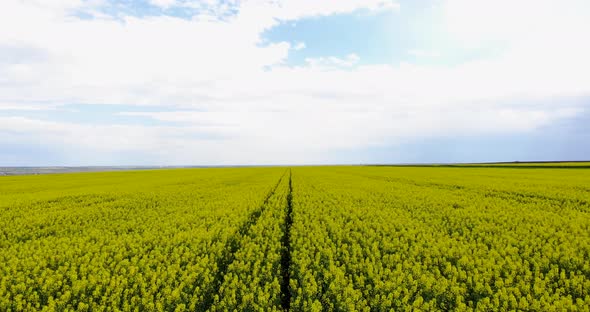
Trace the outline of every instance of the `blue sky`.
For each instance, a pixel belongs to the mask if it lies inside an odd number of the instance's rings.
[[[267,0],[5,0],[0,11],[0,166],[71,165],[206,165],[455,162],[530,160],[569,160],[590,159],[590,79],[590,42],[586,39],[590,25],[590,3],[580,0],[552,1],[416,0],[343,0],[337,1]]]

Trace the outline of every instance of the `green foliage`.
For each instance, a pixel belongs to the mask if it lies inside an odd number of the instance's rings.
[[[237,249],[233,256],[233,261],[229,264],[217,297],[211,311],[280,311],[282,306],[281,298],[281,257],[284,247],[281,240],[285,229],[285,217],[287,202],[289,177],[285,175],[280,181],[276,189],[263,206],[255,223],[250,226],[247,232],[237,236]]]
[[[0,184],[0,310],[54,311],[71,310],[112,311],[169,311],[200,310],[208,304],[207,300],[217,292],[217,276],[223,276],[218,266],[227,255],[228,243],[240,229],[263,204],[267,194],[272,191],[285,169],[273,168],[269,169],[220,169],[153,171],[13,177],[3,178]]]
[[[590,304],[590,178],[585,169],[565,169],[406,167],[298,167],[291,170],[283,168],[204,169],[165,170],[8,177],[0,177],[0,311],[279,311],[288,306],[295,311],[490,311],[507,310],[560,311],[587,311]]]
[[[292,286],[294,290],[293,305],[298,310],[311,310],[319,306],[322,310],[371,311],[398,310],[467,310],[486,311],[509,310],[587,310],[590,302],[590,178],[583,170],[489,169],[370,167],[334,167],[330,168],[297,168],[294,172],[293,275]]]

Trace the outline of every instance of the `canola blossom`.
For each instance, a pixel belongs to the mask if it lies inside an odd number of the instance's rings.
[[[590,178],[587,168],[523,167],[372,167],[364,166],[180,169],[0,177],[0,311],[286,311],[438,311],[555,310],[588,311],[590,300]]]

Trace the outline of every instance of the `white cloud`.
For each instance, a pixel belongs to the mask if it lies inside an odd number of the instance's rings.
[[[5,110],[26,111],[41,111],[56,110],[58,106],[40,105],[27,105],[12,103],[0,103],[0,111]]]
[[[296,20],[305,17],[323,16],[351,12],[361,9],[365,9],[370,11],[393,10],[399,9],[399,5],[396,1],[388,0],[326,0],[322,1],[310,0],[297,0],[267,1],[247,1],[244,7],[250,9],[250,5],[254,10],[267,10],[272,16],[281,20]]]
[[[171,7],[178,6],[178,4],[179,4],[177,0],[149,0],[149,3],[152,5],[166,9]]]
[[[334,57],[332,56],[328,57],[312,58],[307,58],[306,63],[310,66],[315,68],[324,69],[336,68],[349,67],[355,66],[360,60],[359,55],[354,54],[350,54],[343,58]]]
[[[522,0],[518,1],[502,0],[491,1],[481,0],[446,0],[444,7],[444,18],[447,30],[460,42],[466,45],[480,45],[487,42],[526,43],[533,41],[545,41],[548,47],[552,46],[548,41],[568,36],[568,40],[574,39],[573,35],[579,35],[587,32],[585,28],[578,27],[588,26],[588,15],[590,11],[590,2],[583,0],[568,0],[564,1],[550,0]]]
[[[297,42],[293,48],[298,51],[299,50],[305,49],[306,47],[305,43],[303,42]]]
[[[434,51],[430,51],[418,49],[413,49],[408,51],[408,54],[417,57],[432,58],[439,57],[440,55],[438,52]]]
[[[485,2],[483,11],[469,1],[449,0],[445,5],[446,29],[462,46],[475,47],[501,41],[505,47],[499,55],[450,66],[431,66],[412,64],[359,65],[360,57],[355,54],[309,58],[304,66],[292,67],[285,65],[289,51],[306,48],[303,42],[294,45],[284,42],[261,45],[260,34],[280,22],[367,9],[371,10],[397,9],[395,2],[377,0],[365,1],[250,1],[232,4],[240,9],[237,15],[222,19],[205,17],[209,14],[230,10],[218,1],[207,4],[208,10],[190,20],[166,16],[140,18],[127,16],[120,20],[102,16],[89,20],[81,20],[71,16],[72,10],[94,8],[80,1],[25,1],[7,0],[0,14],[0,57],[0,78],[0,110],[53,108],[57,105],[73,103],[151,105],[168,112],[150,113],[127,112],[126,117],[146,117],[173,124],[164,126],[96,126],[35,120],[31,118],[0,117],[0,143],[13,139],[16,131],[20,141],[43,142],[72,152],[95,151],[94,155],[134,152],[150,154],[168,164],[206,163],[211,164],[282,162],[296,163],[329,161],[325,155],[333,149],[374,146],[438,135],[472,135],[525,132],[577,114],[585,107],[560,99],[590,95],[586,74],[590,71],[590,46],[584,35],[590,27],[586,2],[541,2],[538,11],[514,2]],[[165,1],[159,5],[197,5],[192,2]],[[431,52],[416,50],[408,53],[425,57],[434,56]],[[526,15],[526,25],[517,24]],[[545,22],[551,11],[550,23]]]

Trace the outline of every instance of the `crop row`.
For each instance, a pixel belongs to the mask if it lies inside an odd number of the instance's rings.
[[[577,169],[339,167],[298,167],[293,169],[265,168],[173,170],[101,173],[1,178],[0,187],[0,311],[385,311],[438,311],[555,310],[588,311],[590,297],[590,177]]]
[[[590,306],[590,223],[586,210],[571,203],[584,202],[586,192],[580,192],[563,200],[541,200],[537,197],[523,196],[501,184],[491,184],[489,177],[453,181],[452,176],[440,181],[419,175],[429,169],[414,168],[402,176],[398,170],[355,168],[335,169],[298,168],[294,173],[293,274],[296,293],[293,304],[300,310],[355,310],[378,311],[393,309],[398,310],[548,310],[554,309],[583,310]],[[539,186],[532,187],[529,180],[527,189],[532,195],[551,194]],[[454,175],[458,169],[439,169]],[[505,196],[485,196],[493,191]]]
[[[251,170],[211,172],[177,171],[172,178],[167,172],[145,174],[147,180],[131,177],[115,185],[96,186],[99,182],[91,180],[88,189],[77,183],[74,188],[47,190],[44,185],[31,185],[31,189],[40,194],[41,200],[24,201],[19,197],[14,197],[16,203],[0,209],[0,310],[5,311],[61,311],[65,310],[118,311],[164,311],[201,310],[208,305],[207,301],[217,289],[215,277],[219,272],[218,266],[227,255],[227,245],[239,230],[264,203],[265,195],[273,191],[284,169]],[[68,183],[67,176],[55,176],[56,182]],[[97,179],[94,174],[83,174],[89,179]]]

